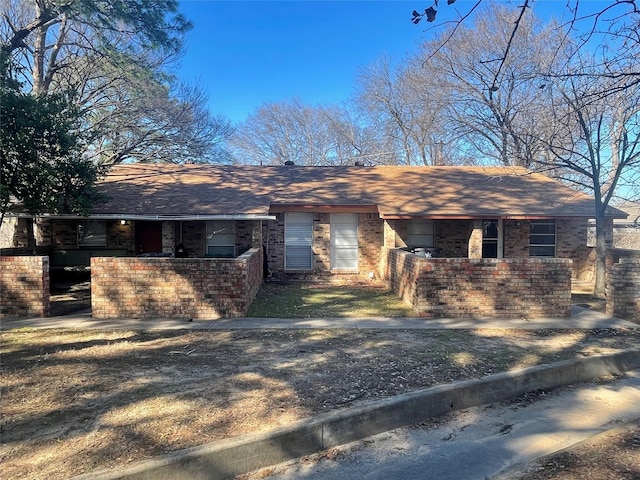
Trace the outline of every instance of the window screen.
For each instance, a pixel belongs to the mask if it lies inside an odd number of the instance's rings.
[[[535,257],[555,257],[556,241],[556,221],[532,221],[530,224],[530,256]]]

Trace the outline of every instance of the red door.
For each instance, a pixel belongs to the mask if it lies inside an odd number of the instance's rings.
[[[162,253],[162,222],[144,221],[138,221],[135,225],[136,249],[136,254],[155,253]]]

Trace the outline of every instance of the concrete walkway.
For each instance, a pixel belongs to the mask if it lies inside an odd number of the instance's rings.
[[[272,328],[279,329],[349,328],[362,329],[458,329],[491,328],[540,329],[582,329],[605,328],[640,328],[640,324],[605,315],[582,307],[573,306],[570,317],[492,319],[482,318],[442,318],[430,319],[426,318],[380,317],[356,318],[244,318],[201,320],[158,318],[150,319],[110,319],[106,320],[94,319],[89,312],[57,317],[35,318],[5,319],[0,322],[0,329],[31,328],[115,329],[140,330],[164,330],[187,329],[193,330],[264,329]]]

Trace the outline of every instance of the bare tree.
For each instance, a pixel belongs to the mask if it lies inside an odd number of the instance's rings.
[[[637,58],[640,47],[640,9],[637,0],[611,0],[599,2],[587,2],[579,0],[565,0],[562,5],[565,9],[564,21],[559,28],[565,35],[579,36],[574,52],[578,52],[583,48],[598,42],[605,46],[615,43],[621,46],[622,55],[631,58]],[[444,46],[463,24],[472,20],[476,14],[485,14],[481,7],[493,0],[476,0],[469,6],[460,10],[455,6],[456,0],[447,0],[448,13],[452,14],[445,21],[435,22],[439,18],[441,0],[435,0],[422,11],[413,10],[411,20],[416,25],[425,20],[439,27],[453,25],[441,39],[440,48]],[[512,43],[525,17],[539,5],[535,0],[524,0],[513,6],[516,19],[511,26],[510,38],[500,56],[496,59],[499,63],[498,74],[511,55]],[[620,79],[620,74],[626,78],[626,82],[620,82],[616,88],[633,88],[640,83],[640,70],[637,65],[624,73],[604,69],[598,74]],[[497,76],[493,79],[497,82]],[[578,35],[577,31],[583,32]],[[631,52],[635,50],[635,55]]]
[[[372,132],[353,120],[350,113],[344,108],[338,106],[316,107],[307,106],[299,99],[295,98],[286,102],[266,104],[262,106],[238,127],[231,141],[236,159],[244,163],[275,164],[282,164],[289,161],[299,165],[351,165],[358,161],[365,163],[384,163],[388,155],[381,151]]]
[[[410,108],[403,91],[399,86],[399,77],[392,69],[388,58],[382,58],[375,63],[362,70],[358,79],[358,93],[357,104],[361,111],[365,112],[371,124],[376,125],[379,131],[391,141],[398,153],[398,163],[409,165],[415,163],[416,153],[416,146],[412,139],[412,130]]]
[[[618,194],[627,199],[638,195],[640,172],[640,91],[624,87],[627,77],[623,75],[612,78],[596,74],[602,66],[594,58],[581,55],[574,57],[573,68],[577,75],[568,75],[561,79],[554,75],[551,87],[557,95],[551,95],[554,126],[553,135],[543,139],[549,155],[547,161],[538,161],[546,167],[554,169],[568,181],[591,193],[594,199],[596,226],[596,271],[595,294],[604,295],[606,248],[612,246],[607,243],[606,233],[608,229],[605,217],[612,202]]]
[[[447,105],[442,114],[448,130],[464,137],[467,153],[507,165],[520,165],[533,168],[536,160],[542,153],[542,146],[537,139],[537,133],[545,127],[545,112],[540,107],[546,98],[544,82],[540,81],[541,74],[555,69],[556,64],[563,61],[563,44],[565,40],[554,24],[542,25],[532,17],[521,20],[520,27],[515,36],[511,36],[515,14],[511,9],[491,4],[482,15],[475,16],[473,25],[459,25],[454,32],[448,32],[424,44],[421,54],[424,69],[432,76],[440,79],[442,102]],[[502,55],[508,44],[512,54],[505,60]]]

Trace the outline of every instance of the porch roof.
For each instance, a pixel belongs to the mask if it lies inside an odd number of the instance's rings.
[[[110,200],[93,208],[92,215],[147,216],[184,216],[245,215],[264,216],[287,209],[356,209],[377,212],[383,217],[478,218],[482,217],[525,218],[594,217],[593,199],[541,174],[532,173],[520,167],[401,167],[397,166],[351,167],[169,165],[135,165],[116,165],[98,187]],[[626,218],[625,212],[611,208],[606,214],[618,218]]]

